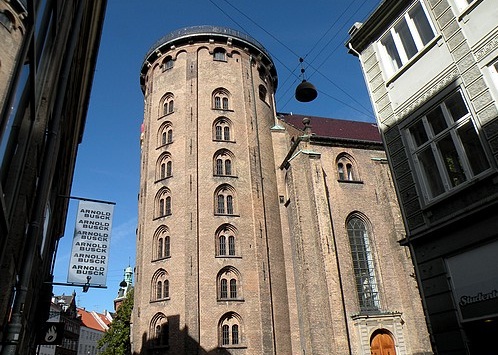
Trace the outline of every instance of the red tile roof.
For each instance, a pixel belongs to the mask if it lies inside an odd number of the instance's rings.
[[[375,123],[363,122],[329,118],[305,115],[295,114],[279,113],[278,118],[283,121],[300,130],[304,131],[303,118],[309,118],[310,120],[311,132],[317,136],[340,139],[370,142],[380,143],[382,142],[378,127]]]
[[[82,323],[83,326],[100,331],[104,332],[106,330],[96,318],[97,316],[104,324],[109,325],[110,321],[103,315],[96,312],[89,312],[84,309],[78,308],[78,313],[81,317]]]

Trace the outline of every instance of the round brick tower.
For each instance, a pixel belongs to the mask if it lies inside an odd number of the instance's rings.
[[[135,302],[133,318],[133,349],[137,352],[163,353],[166,349],[175,354],[195,354],[214,350],[234,354],[291,354],[289,318],[274,156],[270,132],[275,123],[274,93],[277,85],[277,74],[271,58],[262,45],[247,35],[225,27],[199,26],[181,29],[167,35],[154,44],[145,57],[141,70],[140,82],[144,97],[144,118],[141,141],[142,154],[137,248]]]

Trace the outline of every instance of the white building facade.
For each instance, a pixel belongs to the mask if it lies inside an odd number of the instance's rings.
[[[497,332],[498,268],[492,260],[498,248],[498,228],[496,215],[498,200],[497,174],[498,142],[498,6],[494,0],[445,0],[393,1],[385,0],[364,23],[354,25],[350,32],[351,37],[347,44],[351,53],[359,57],[386,149],[407,233],[401,244],[410,246],[434,349],[437,353],[467,353],[492,354],[493,336]]]

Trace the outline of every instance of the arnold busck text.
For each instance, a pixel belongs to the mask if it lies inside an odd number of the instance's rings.
[[[75,233],[75,235],[80,237],[80,239],[85,240],[89,240],[103,242],[108,242],[109,234],[100,232],[86,231],[82,231],[80,230]]]
[[[82,217],[95,219],[110,220],[111,218],[111,212],[106,212],[98,210],[81,209],[79,212],[84,216]]]
[[[81,228],[86,229],[93,229],[105,231],[109,231],[110,225],[110,223],[106,222],[87,220],[80,219],[82,220],[77,221]]]
[[[78,263],[93,264],[100,264],[105,265],[106,263],[106,256],[104,255],[89,254],[79,253],[75,253],[73,256],[74,259],[75,257]]]
[[[95,243],[85,242],[77,242],[74,245],[75,247],[79,247],[79,251],[84,252],[92,252],[103,253],[107,253],[107,251],[108,245],[106,244]]]
[[[96,266],[80,265],[74,265],[70,268],[75,271],[76,274],[90,275],[103,276],[106,269],[105,267]]]

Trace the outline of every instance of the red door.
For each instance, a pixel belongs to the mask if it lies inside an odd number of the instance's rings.
[[[394,342],[392,337],[386,332],[378,332],[373,338],[371,342],[371,355],[394,355],[396,354]]]

